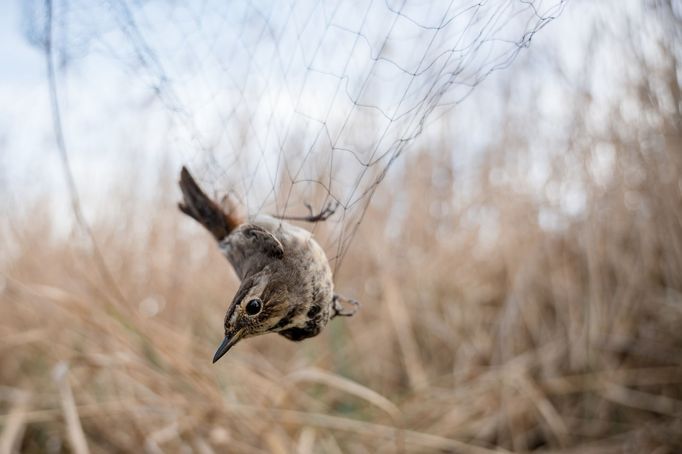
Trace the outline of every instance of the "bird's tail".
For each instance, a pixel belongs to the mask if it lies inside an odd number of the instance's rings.
[[[183,201],[178,204],[179,209],[184,213],[197,221],[202,225],[219,241],[229,235],[233,230],[246,221],[241,211],[234,200],[225,199],[223,204],[228,206],[223,207],[208,197],[198,185],[185,166],[183,166],[180,176],[179,185],[183,195]]]

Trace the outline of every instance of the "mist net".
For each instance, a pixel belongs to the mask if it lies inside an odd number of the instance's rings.
[[[96,1],[53,2],[54,34],[60,41],[62,56],[86,47],[88,52],[103,55],[122,66],[147,87],[172,120],[168,139],[208,191],[234,191],[252,213],[299,216],[331,207],[337,210],[319,233],[335,270],[343,259],[375,191],[392,164],[432,121],[459,103],[492,72],[507,67],[540,29],[561,13],[566,0],[338,1],[334,0],[286,1]]]

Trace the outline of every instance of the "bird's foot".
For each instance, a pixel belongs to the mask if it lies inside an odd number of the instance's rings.
[[[305,203],[305,205],[309,211],[309,216],[305,217],[307,222],[318,222],[325,221],[334,215],[339,205],[339,201],[329,201],[325,207],[317,214],[314,214],[313,208],[309,203]]]
[[[334,215],[339,205],[339,201],[330,201],[319,213],[315,214],[310,203],[304,203],[309,212],[309,216],[295,216],[273,215],[272,216],[281,220],[294,221],[300,221],[314,223],[325,221]]]
[[[347,298],[337,294],[334,294],[332,302],[333,302],[333,311],[332,318],[338,316],[342,316],[349,317],[354,315],[357,311],[360,305],[358,301]],[[353,307],[348,308],[344,308],[344,304],[347,304]]]

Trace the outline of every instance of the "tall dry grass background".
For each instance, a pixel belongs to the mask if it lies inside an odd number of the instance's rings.
[[[55,234],[50,197],[31,202],[6,217],[1,236],[3,253],[0,300],[0,450],[30,452],[364,452],[496,452],[534,450],[572,452],[681,452],[682,444],[682,125],[678,28],[668,41],[653,42],[660,49],[653,60],[626,43],[623,48],[636,70],[626,76],[628,105],[603,103],[588,83],[572,83],[565,105],[571,120],[569,147],[552,153],[549,178],[539,187],[527,183],[528,164],[536,158],[525,147],[541,117],[509,108],[499,141],[463,182],[451,161],[452,145],[446,134],[439,144],[416,145],[380,188],[337,278],[337,286],[363,302],[361,312],[351,320],[335,320],[320,336],[296,345],[273,334],[243,342],[214,366],[209,361],[220,334],[224,310],[238,283],[208,236],[176,211],[175,169],[164,168],[158,175],[157,192],[141,201],[135,180],[122,182],[91,225],[114,281],[104,276],[78,228],[67,237]],[[558,209],[568,188],[577,188],[584,206],[569,215]],[[606,109],[608,121],[595,124],[595,112]],[[635,27],[622,36],[639,39]]]

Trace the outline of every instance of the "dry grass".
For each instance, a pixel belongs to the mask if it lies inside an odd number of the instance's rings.
[[[492,448],[519,451],[537,448],[621,449],[674,451],[682,447],[682,231],[679,180],[666,184],[656,173],[660,165],[646,167],[648,183],[638,192],[647,210],[628,209],[619,180],[592,197],[586,214],[563,229],[550,233],[537,226],[538,208],[527,196],[504,187],[487,188],[467,206],[434,215],[416,196],[409,211],[411,218],[397,238],[387,240],[382,219],[390,204],[378,198],[340,275],[338,285],[365,302],[360,314],[352,320],[336,320],[321,336],[298,345],[272,335],[243,343],[214,367],[210,362],[226,303],[238,285],[208,237],[176,214],[170,199],[156,201],[161,208],[147,219],[142,206],[120,225],[103,221],[94,228],[125,300],[105,284],[88,252],[74,247],[78,240],[50,239],[49,224],[26,219],[13,222],[16,253],[6,267],[2,297],[0,380],[2,447],[20,446],[27,451],[69,449],[75,452],[123,450],[173,451],[188,447],[196,451],[305,452],[431,451],[484,452]],[[467,212],[483,205],[498,211],[498,239],[487,245],[479,242],[479,227],[465,222]],[[439,198],[430,173],[440,166],[435,163],[409,175],[409,192]],[[660,157],[669,165],[679,166],[678,155]]]
[[[682,444],[682,126],[679,108],[671,113],[656,102],[662,96],[643,81],[633,87],[647,121],[627,119],[614,110],[610,124],[597,138],[587,121],[588,99],[575,109],[576,119],[570,151],[556,157],[554,173],[541,190],[529,188],[515,172],[525,155],[507,144],[520,142],[523,131],[510,121],[508,130],[466,196],[451,195],[459,180],[442,153],[412,150],[410,172],[394,176],[401,186],[387,181],[370,210],[337,279],[338,286],[364,303],[361,312],[351,320],[335,320],[319,337],[297,344],[272,335],[243,342],[216,366],[209,362],[221,330],[223,312],[238,283],[207,235],[175,211],[172,181],[163,180],[152,209],[137,202],[134,192],[115,198],[93,228],[118,289],[104,279],[78,233],[67,239],[53,235],[45,200],[11,218],[1,238],[4,250],[0,310],[0,449],[32,452],[191,451],[200,452],[470,452],[546,450],[572,452],[681,452]],[[538,221],[548,209],[556,208],[555,188],[579,181],[587,202],[578,216],[562,216],[557,228],[543,228]],[[599,144],[607,143],[615,152],[608,180],[592,178],[590,163]],[[388,235],[386,221],[398,206],[410,216]],[[672,83],[664,96],[675,96],[680,107],[680,87]]]

